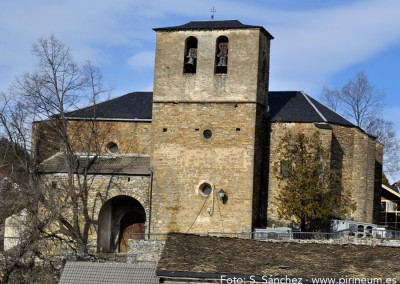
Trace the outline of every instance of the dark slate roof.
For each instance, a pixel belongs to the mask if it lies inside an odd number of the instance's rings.
[[[159,284],[158,278],[155,275],[155,270],[156,264],[152,262],[135,263],[131,264],[123,263],[108,263],[86,262],[67,262],[63,270],[59,283],[62,284],[126,284],[130,283],[151,284]]]
[[[353,124],[341,116],[308,95],[299,91],[270,91],[268,100],[270,109],[269,114],[270,120],[274,122],[278,120],[284,122],[297,122],[320,123],[330,123],[349,126],[354,126]],[[152,92],[133,92],[117,98],[98,104],[96,108],[97,118],[110,119],[151,119],[152,115]],[[68,114],[69,117],[86,118],[93,118],[93,107],[90,107],[72,112]]]
[[[303,92],[295,91],[277,91],[273,92],[269,92],[268,103],[270,108],[269,113],[270,121],[293,122],[324,122],[350,126],[354,126],[353,124],[338,114]]]
[[[396,203],[400,200],[399,199],[400,193],[398,188],[393,186],[382,184],[382,190],[381,197],[385,198]]]
[[[225,29],[260,29],[272,39],[273,39],[273,36],[261,26],[249,25],[243,24],[237,20],[226,20],[222,21],[192,21],[182,25],[178,26],[164,27],[158,28],[154,28],[155,31],[163,31],[194,30],[202,30]]]
[[[96,117],[96,118],[113,119],[151,119],[152,115],[152,100],[153,92],[134,92],[97,104],[95,108],[92,106],[73,111],[66,114],[69,118],[88,118],[88,119]]]
[[[400,187],[398,187],[394,185],[384,185],[388,187],[389,187],[389,188],[397,193],[400,193]]]
[[[388,277],[400,279],[400,267],[397,260],[400,253],[400,247],[349,245],[318,243],[279,242],[257,241],[258,240],[221,237],[200,236],[185,234],[169,234],[160,259],[157,266],[156,275],[160,277],[199,278],[220,279],[221,275],[234,276],[245,276],[248,280],[250,275],[261,276],[274,276],[303,277],[304,284],[313,277],[331,277],[337,279],[343,277],[361,277],[365,278],[380,277],[386,278]]]
[[[149,175],[148,170],[150,166],[150,157],[146,156],[122,155],[103,155],[95,158],[91,157],[87,158],[84,154],[83,156],[76,156],[76,173],[82,173],[87,167],[89,174],[114,174],[145,175]],[[67,173],[67,168],[65,160],[65,157],[62,153],[58,153],[41,163],[38,170],[41,173]],[[90,167],[85,166],[90,162]]]

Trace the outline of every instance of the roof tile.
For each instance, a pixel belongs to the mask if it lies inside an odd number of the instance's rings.
[[[158,279],[155,275],[155,270],[156,264],[153,262],[139,262],[131,264],[123,263],[117,263],[77,262],[67,262],[63,270],[59,283],[62,284],[126,284],[130,283],[151,284],[159,283]]]
[[[177,275],[181,277],[210,278],[219,279],[222,274],[233,275],[266,275],[310,278],[315,277],[331,277],[335,278],[348,277],[374,278],[376,277],[387,278],[387,277],[400,279],[400,268],[397,263],[400,247],[370,246],[344,244],[281,242],[261,241],[248,239],[202,236],[176,233],[169,235],[157,266],[156,276],[166,277]]]

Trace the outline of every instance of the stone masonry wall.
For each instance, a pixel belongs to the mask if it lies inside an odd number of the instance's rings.
[[[323,144],[331,149],[331,167],[338,179],[337,187],[344,194],[350,194],[352,201],[356,202],[356,210],[350,214],[349,218],[361,222],[372,223],[377,212],[378,208],[377,195],[377,186],[378,184],[375,171],[379,171],[380,167],[379,163],[382,159],[382,153],[375,140],[357,128],[337,125],[331,125],[332,130],[324,130],[318,129],[322,135]],[[313,123],[283,123],[277,124],[273,123],[271,126],[270,167],[279,159],[277,152],[280,141],[285,129],[296,131],[308,132],[317,130]],[[280,220],[277,214],[274,204],[276,195],[279,189],[278,180],[273,176],[272,167],[269,172],[268,191],[268,225],[288,225],[289,221]]]
[[[291,220],[285,220],[280,218],[277,212],[276,201],[276,197],[280,191],[278,179],[274,176],[273,169],[274,164],[280,160],[279,152],[279,146],[283,137],[287,131],[294,133],[300,132],[312,135],[317,130],[320,134],[320,138],[324,147],[330,147],[332,139],[332,131],[329,129],[322,129],[318,128],[312,123],[271,123],[270,138],[269,161],[268,195],[267,208],[267,216],[268,226],[276,225],[277,226],[286,226],[290,225]]]
[[[57,132],[54,128],[50,121],[41,121],[39,122],[34,122],[32,126],[32,147],[34,158],[39,162],[49,158],[61,150],[61,144],[60,137]]]
[[[252,226],[252,212],[254,151],[256,104],[218,104],[214,103],[192,104],[159,104],[154,104],[153,113],[156,117],[160,115],[165,119],[153,121],[152,167],[154,172],[152,209],[152,233],[164,233],[172,231],[195,233],[211,231],[223,231],[227,232],[250,231]],[[207,181],[213,188],[213,192],[207,197],[200,192],[199,187]],[[224,190],[228,197],[224,205],[218,197],[217,193],[220,189]],[[212,130],[212,136],[208,139],[203,137],[203,130]]]
[[[340,191],[344,194],[349,196],[353,195],[354,180],[353,169],[354,165],[353,161],[354,157],[354,132],[352,128],[348,127],[335,125],[331,125],[333,130],[332,145],[331,152],[332,150],[332,158],[331,167],[339,181],[337,185]],[[352,201],[355,201],[353,197]]]
[[[263,105],[267,105],[267,99],[269,67],[269,39],[258,29],[228,29],[220,30],[161,31],[157,32],[156,61],[155,68],[154,101],[173,102],[183,101],[202,102],[210,101],[231,102],[257,101]],[[227,74],[214,74],[216,51],[216,41],[219,36],[225,36],[229,39],[228,56],[228,69]],[[196,74],[183,74],[183,68],[186,61],[185,46],[186,39],[192,36],[198,39],[197,58]]]
[[[95,122],[86,120],[68,120],[68,133],[73,152],[86,154],[99,153],[109,153],[106,146],[111,142],[118,144],[118,154],[150,154],[151,135],[150,137],[151,125],[149,122],[117,121],[102,121],[100,120]],[[33,129],[33,145],[35,155],[42,161],[61,151],[63,143],[61,142],[60,135],[53,127],[57,127],[49,121],[34,122]]]
[[[151,124],[147,122],[117,121],[96,121],[95,126],[92,121],[76,120],[69,120],[69,135],[74,151],[78,153],[109,153],[107,150],[107,145],[112,142],[118,144],[118,154],[150,154],[150,139]],[[92,129],[95,129],[97,135],[93,135]]]
[[[149,210],[149,200],[150,180],[150,176],[143,176],[93,175],[88,177],[90,185],[88,200],[89,210],[94,221],[95,219],[95,224],[90,231],[90,244],[92,247],[96,247],[97,233],[97,222],[102,205],[113,197],[122,195],[129,196],[139,201],[144,208],[146,213],[146,221],[145,226],[148,226]],[[64,201],[64,193],[63,184],[67,176],[64,174],[57,174],[53,175],[43,175],[42,177],[48,185],[54,187],[56,181],[56,188],[53,188],[55,201],[58,201],[59,205],[57,208],[61,211],[64,216],[71,216],[72,204]],[[63,230],[62,226],[61,228],[53,228],[58,230],[59,229]]]
[[[166,241],[137,240],[130,239],[128,245],[129,246],[128,255],[133,255],[133,261],[158,261],[160,257]]]
[[[261,116],[257,114],[257,106],[266,109],[269,71],[269,37],[259,28],[240,29],[188,30],[157,31],[157,38],[153,106],[151,166],[154,172],[151,230],[155,233],[163,233],[173,231],[195,233],[201,233],[209,231],[223,231],[228,232],[251,231],[258,214],[259,204],[260,178],[262,159],[256,160],[256,147],[259,151],[259,139],[263,130],[259,128]],[[228,39],[228,65],[226,74],[215,74],[217,42],[221,35]],[[184,68],[187,58],[186,44],[189,37],[195,37],[197,41],[196,73],[185,73]],[[211,195],[206,196],[200,191],[205,182],[213,187]],[[222,188],[228,196],[224,201],[220,200],[217,194]],[[212,135],[209,139],[203,136],[205,130],[211,131]]]
[[[378,209],[374,201],[376,188],[375,181],[376,160],[380,155],[377,151],[375,140],[357,128],[354,128],[342,126],[332,125],[333,129],[334,140],[336,144],[332,147],[333,151],[332,157],[335,157],[336,169],[342,183],[342,187],[344,191],[351,194],[352,198],[356,203],[356,210],[351,214],[350,218],[357,221],[372,223],[374,218],[373,216]]]

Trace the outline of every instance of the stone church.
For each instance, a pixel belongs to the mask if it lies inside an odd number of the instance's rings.
[[[92,235],[99,251],[113,251],[124,246],[124,239],[132,232],[151,234],[174,232],[194,233],[217,232],[250,232],[263,226],[288,225],[288,220],[279,220],[274,203],[279,188],[270,166],[278,157],[278,145],[285,130],[308,132],[318,131],[323,142],[330,150],[331,165],[340,178],[341,190],[350,193],[358,208],[352,213],[352,219],[364,222],[376,222],[380,198],[382,147],[375,139],[336,113],[301,91],[269,91],[270,44],[273,36],[261,26],[246,25],[236,20],[223,21],[195,21],[179,26],[156,28],[156,50],[153,92],[135,92],[89,107],[68,113],[68,122],[72,142],[78,164],[85,164],[90,157],[96,156],[87,172],[92,177],[92,189],[89,193],[95,225]],[[41,162],[38,169],[42,176],[50,180],[56,189],[58,179],[66,174],[65,158],[52,132],[47,130],[42,121],[34,124],[37,154]],[[98,147],[89,147],[81,141],[86,141],[94,120],[101,129],[107,129]],[[82,174],[77,166],[75,175]]]

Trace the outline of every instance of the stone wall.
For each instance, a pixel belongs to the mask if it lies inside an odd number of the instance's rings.
[[[131,256],[133,261],[158,261],[160,257],[166,241],[137,240],[131,240],[133,239],[129,240],[129,246],[128,255],[130,255]]]
[[[351,194],[352,198],[356,203],[356,210],[350,215],[351,219],[362,222],[371,223],[374,221],[374,217],[379,209],[376,199],[376,192],[380,190],[376,180],[376,172],[381,172],[381,166],[377,165],[377,160],[382,160],[382,152],[379,151],[378,145],[374,138],[369,136],[356,127],[349,127],[336,125],[332,125],[333,133],[332,157],[334,157],[335,170],[341,180],[341,184],[343,191]]]
[[[117,121],[96,121],[95,124],[91,121],[79,120],[69,120],[69,126],[68,130],[70,139],[74,152],[81,153],[110,153],[106,147],[111,143],[116,143],[118,146],[118,154],[144,154],[148,155],[150,152],[151,138],[150,136],[151,126],[150,122]],[[97,134],[93,135],[93,130],[95,130]]]
[[[88,175],[89,189],[88,202],[90,217],[95,221],[93,226],[91,227],[89,240],[91,246],[96,247],[97,245],[97,236],[98,230],[97,221],[103,204],[114,197],[121,196],[128,196],[133,198],[139,202],[144,208],[146,215],[145,231],[148,231],[149,217],[149,203],[150,181],[150,176],[138,176],[116,175]],[[67,176],[66,174],[49,174],[41,176],[49,187],[53,187],[53,196],[54,202],[60,205],[54,208],[58,210],[65,216],[71,218],[71,214],[72,204],[64,201],[67,192],[65,183]],[[65,229],[57,226],[53,228],[61,232]],[[75,176],[75,181],[78,185],[78,176]]]
[[[268,99],[269,57],[270,37],[258,28],[245,28],[247,29],[181,30],[157,31],[157,38],[153,106],[151,166],[154,172],[151,231],[155,233],[163,233],[172,231],[196,233],[211,231],[235,232],[240,231],[251,231],[260,218],[260,191],[265,181],[262,168],[265,164],[262,145],[266,127],[265,114]],[[217,42],[222,35],[228,39],[228,65],[226,74],[216,73]],[[187,41],[191,36],[197,39],[196,73],[185,73]],[[207,197],[200,190],[206,183],[214,189]],[[221,189],[227,194],[223,201],[217,196]],[[211,137],[204,137],[204,131],[210,131]]]
[[[268,209],[267,213],[269,225],[275,224],[279,226],[289,225],[289,221],[282,220],[278,217],[275,205],[274,206],[275,198],[279,190],[279,183],[272,171],[272,165],[279,160],[279,151],[278,146],[286,130],[297,132],[310,133],[317,130],[321,133],[321,138],[326,148],[331,149],[331,168],[335,174],[338,180],[337,187],[340,192],[350,195],[352,200],[356,203],[356,209],[349,217],[350,219],[362,222],[371,223],[375,220],[378,211],[379,179],[377,175],[381,174],[382,147],[371,137],[356,127],[352,127],[336,125],[330,125],[332,130],[326,129],[319,129],[312,123],[272,123],[270,137],[270,165],[268,185]]]
[[[313,123],[271,123],[270,136],[269,163],[268,188],[267,214],[268,226],[286,226],[290,225],[290,220],[282,220],[277,213],[276,198],[280,190],[279,185],[279,180],[275,176],[273,170],[274,164],[279,163],[280,157],[280,149],[279,149],[282,139],[288,131],[294,133],[298,133],[298,132],[312,135],[316,131],[318,131],[320,135],[320,139],[324,147],[329,149],[331,147],[332,139],[332,129],[319,128]]]
[[[38,162],[42,161],[49,158],[61,150],[61,142],[59,133],[55,129],[54,125],[49,121],[40,121],[38,122],[34,122],[32,126],[32,147],[34,159]]]
[[[153,145],[151,157],[151,163],[154,173],[152,211],[152,233],[163,233],[173,231],[196,233],[211,231],[224,231],[228,232],[245,231],[250,231],[252,226],[253,181],[255,148],[254,150],[256,104],[218,104],[214,103],[192,104],[159,104],[154,105],[153,114],[164,118],[153,121]],[[201,193],[200,188],[203,183],[209,183],[214,189],[208,197]],[[223,203],[218,197],[217,192],[222,189],[226,192],[227,200]],[[212,132],[211,138],[204,138],[203,133],[206,129]]]
[[[195,30],[185,31],[157,31],[157,37],[154,88],[154,102],[161,102],[188,101],[197,102],[215,101],[222,102],[252,102],[257,101],[263,105],[267,105],[267,98],[269,70],[269,52],[270,38],[258,29]],[[215,63],[217,51],[217,38],[224,35],[229,39],[228,64],[227,74],[215,74]],[[194,37],[198,40],[196,73],[183,74],[184,65],[187,60],[185,52],[185,42],[190,37]]]
[[[118,144],[118,154],[137,154],[148,155],[150,152],[151,138],[150,134],[151,128],[150,122],[124,121],[110,121],[98,120],[94,122],[89,120],[68,120],[68,128],[69,142],[74,152],[84,154],[97,154],[110,153],[107,147],[111,142]],[[52,121],[43,121],[34,123],[33,128],[33,143],[34,153],[40,162],[61,151],[64,144],[61,140],[61,133],[58,132],[58,126]]]

